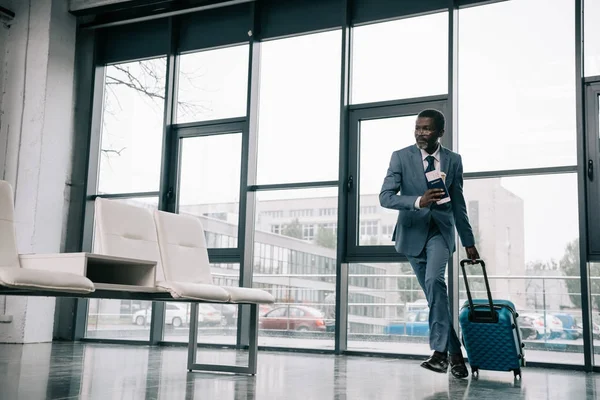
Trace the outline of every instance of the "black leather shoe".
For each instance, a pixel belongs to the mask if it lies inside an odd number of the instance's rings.
[[[442,358],[434,354],[434,355],[429,358],[422,363],[420,367],[439,373],[447,373],[448,363],[447,359]]]
[[[462,379],[468,377],[468,370],[464,361],[465,360],[461,358],[459,359],[453,359],[451,356],[450,363],[450,369],[452,376],[458,379]]]

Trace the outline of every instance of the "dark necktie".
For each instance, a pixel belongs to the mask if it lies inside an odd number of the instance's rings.
[[[435,166],[434,164],[435,158],[432,156],[430,155],[425,158],[425,159],[428,163],[428,165],[425,171],[425,173],[427,173],[435,170]]]

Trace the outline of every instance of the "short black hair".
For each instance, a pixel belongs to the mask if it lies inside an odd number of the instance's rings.
[[[439,132],[445,129],[445,118],[444,114],[440,111],[436,109],[425,109],[419,113],[417,117],[420,118],[420,117],[427,118],[431,118],[434,120],[436,128]]]

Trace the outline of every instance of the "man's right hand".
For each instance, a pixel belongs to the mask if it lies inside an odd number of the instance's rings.
[[[419,207],[422,208],[427,207],[431,204],[438,201],[442,198],[444,194],[444,190],[442,189],[428,189],[421,197],[419,204]]]

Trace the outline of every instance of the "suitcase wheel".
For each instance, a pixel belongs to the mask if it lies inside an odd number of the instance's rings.
[[[521,376],[521,369],[519,368],[520,369],[513,370],[514,376],[516,380],[517,376],[520,381],[522,377]]]
[[[478,367],[472,367],[472,375],[474,379],[478,379],[479,372],[477,371],[479,371]]]

